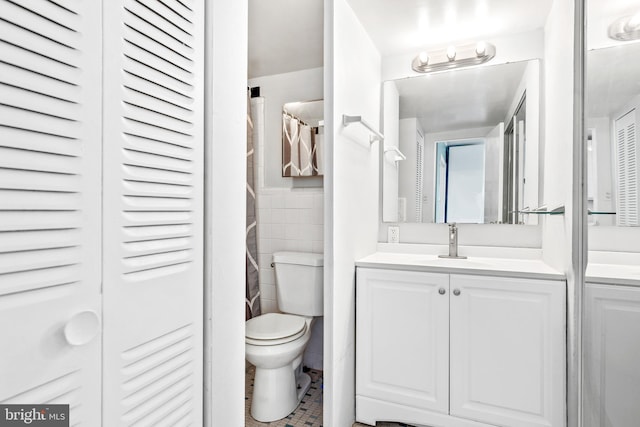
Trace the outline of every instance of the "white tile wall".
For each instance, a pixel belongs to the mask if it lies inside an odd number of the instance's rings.
[[[273,253],[277,251],[298,251],[323,253],[323,188],[263,188],[258,190],[257,200],[258,238],[258,245],[260,276],[261,308],[263,313],[273,312],[277,311],[275,280],[274,271],[271,265]]]

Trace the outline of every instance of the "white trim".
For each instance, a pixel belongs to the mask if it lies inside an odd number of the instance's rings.
[[[246,85],[248,38],[248,2],[230,2],[223,0],[206,1],[205,132],[205,297],[204,427],[244,425],[244,311],[245,289],[243,285],[245,272],[246,192],[246,146],[242,142],[246,137]],[[231,282],[238,286],[228,286]]]

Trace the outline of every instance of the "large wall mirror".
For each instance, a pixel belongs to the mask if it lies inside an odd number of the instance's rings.
[[[540,64],[538,60],[526,61],[461,69],[384,82],[383,87],[383,125],[385,136],[382,158],[383,184],[383,221],[389,222],[537,224],[538,216],[527,212],[538,209],[540,165]]]
[[[640,39],[640,2],[627,0],[590,0],[587,9],[588,22],[585,89],[585,121],[587,141],[588,181],[588,206],[590,211],[589,224],[595,226],[640,227],[640,148],[637,134],[640,123]],[[616,22],[635,15],[639,22],[635,23],[635,40],[616,40]],[[626,24],[621,24],[619,31],[623,35]]]
[[[582,339],[583,345],[582,418],[584,427],[617,426],[636,426],[640,417],[640,379],[638,361],[640,352],[639,305],[637,282],[640,277],[639,259],[640,219],[640,140],[638,136],[640,121],[640,0],[587,0],[586,5],[586,31],[584,132],[587,155],[588,248],[588,263],[583,295]]]

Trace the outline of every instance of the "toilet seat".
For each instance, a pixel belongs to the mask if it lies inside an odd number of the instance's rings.
[[[305,333],[307,328],[305,318],[295,315],[276,313],[269,313],[250,319],[246,323],[245,342],[249,344],[266,346],[282,344],[293,341],[301,336]]]

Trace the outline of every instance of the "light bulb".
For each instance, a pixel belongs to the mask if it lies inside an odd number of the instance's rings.
[[[476,46],[476,55],[479,57],[485,56],[486,54],[486,46],[485,42],[478,42]]]
[[[428,63],[429,59],[427,52],[422,51],[419,55],[419,60],[421,65],[425,65]]]
[[[448,46],[446,54],[449,61],[453,61],[455,59],[456,55],[456,50],[454,46]]]

